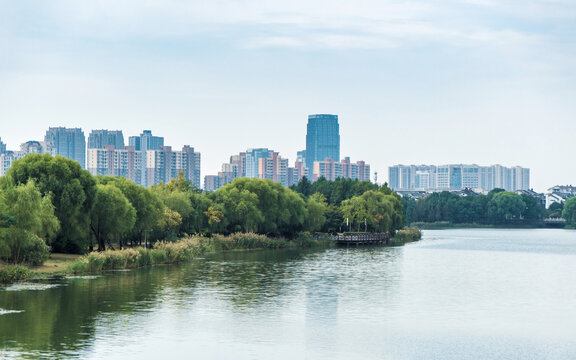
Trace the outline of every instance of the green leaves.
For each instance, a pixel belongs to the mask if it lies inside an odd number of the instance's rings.
[[[30,154],[22,159],[15,161],[6,176],[14,185],[26,184],[30,181],[34,181],[38,189],[43,196],[50,195],[54,208],[54,212],[60,223],[60,229],[55,237],[51,241],[52,249],[58,252],[83,252],[86,248],[90,222],[90,215],[93,205],[95,191],[95,181],[89,172],[81,169],[80,164],[75,161],[59,156],[53,157],[48,154]]]
[[[91,214],[91,229],[98,243],[98,247],[101,251],[105,250],[106,242],[114,237],[120,237],[130,232],[135,224],[136,216],[136,211],[128,200],[119,189],[112,185],[108,185],[98,184],[94,204],[94,208]]]
[[[59,231],[59,223],[54,214],[54,210],[50,196],[42,196],[34,181],[30,181],[26,184],[16,185],[5,183],[0,194],[0,210],[9,221],[4,228],[0,230],[0,255],[16,264],[26,259],[26,253],[36,249],[43,254],[30,260],[36,264],[37,257],[40,264],[48,255],[48,248],[42,239],[49,239]]]
[[[347,217],[352,230],[364,230],[365,226],[369,230],[379,232],[395,231],[404,227],[403,208],[401,203],[397,196],[393,195],[387,195],[381,191],[368,190],[360,196],[356,196],[342,202],[342,213],[344,221]]]
[[[566,220],[567,224],[571,225],[572,226],[576,226],[576,197],[574,197],[569,199],[565,202],[564,207],[562,214],[562,217]]]

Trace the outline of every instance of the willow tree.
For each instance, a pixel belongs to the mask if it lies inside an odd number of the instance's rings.
[[[36,265],[44,261],[49,255],[48,248],[43,240],[55,235],[59,229],[59,223],[54,213],[54,208],[49,195],[43,197],[32,180],[27,183],[16,186],[3,184],[0,194],[0,213],[10,220],[0,231],[0,254],[3,258],[8,259],[14,263],[18,263],[27,260]]]
[[[54,157],[49,154],[29,154],[23,158],[15,161],[6,175],[15,185],[26,184],[33,180],[37,188],[43,196],[50,195],[54,208],[54,212],[60,223],[60,231],[51,239],[50,244],[54,251],[80,253],[85,251],[90,232],[90,215],[94,202],[96,190],[94,177],[87,171],[82,169],[78,162],[59,156]]]
[[[215,204],[221,204],[225,217],[222,224],[227,224],[227,232],[240,230],[247,231],[254,231],[264,234],[292,236],[303,229],[306,215],[306,203],[298,193],[268,179],[259,179],[239,178],[212,193],[212,199]]]
[[[368,190],[360,196],[356,196],[342,202],[342,210],[343,218],[352,222],[352,226],[359,230],[364,225],[371,230],[381,232],[394,231],[400,229],[404,226],[403,208],[400,200],[396,195],[392,194],[388,195],[381,191]]]
[[[133,243],[136,242],[141,243],[145,231],[154,229],[165,215],[165,207],[160,197],[149,189],[137,184],[130,180],[124,178],[106,176],[102,177],[98,177],[98,182],[105,185],[112,185],[119,189],[136,211],[136,216],[134,225],[131,231],[127,234],[127,238]],[[182,222],[180,221],[177,226]]]
[[[117,238],[121,247],[122,237],[129,233],[133,228],[136,218],[136,211],[128,200],[119,189],[112,185],[108,185],[98,184],[94,204],[94,208],[91,214],[91,223],[90,227],[98,246],[98,251],[102,251],[106,250],[106,243],[110,243],[113,238]]]

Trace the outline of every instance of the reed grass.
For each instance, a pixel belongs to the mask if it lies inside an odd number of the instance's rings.
[[[271,238],[264,235],[252,233],[236,233],[227,236],[221,235],[215,235],[211,237],[195,236],[184,238],[174,242],[166,241],[157,242],[152,249],[146,249],[141,247],[90,253],[80,258],[68,266],[67,272],[72,274],[87,273],[93,273],[107,270],[136,268],[158,264],[170,264],[188,261],[207,252],[213,252],[246,249],[279,249],[291,247],[311,247],[322,243],[322,240],[314,239],[310,234],[304,233],[292,240],[288,240],[281,238]]]

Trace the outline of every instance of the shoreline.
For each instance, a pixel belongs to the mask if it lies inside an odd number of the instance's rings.
[[[41,280],[62,278],[68,275],[91,275],[113,270],[136,269],[154,266],[175,264],[189,261],[201,255],[232,251],[248,251],[294,249],[327,248],[332,248],[336,246],[327,233],[314,238],[308,234],[289,240],[282,238],[272,238],[262,235],[247,233],[239,233],[226,236],[216,235],[212,237],[194,236],[180,239],[174,242],[159,242],[149,249],[138,247],[89,253],[85,255],[77,255],[54,253],[43,265],[30,267],[20,265],[0,264],[0,274],[6,269],[17,269],[17,274],[12,277],[0,276],[0,286],[6,286],[21,280]],[[389,246],[401,246],[407,243],[419,240],[422,233],[416,229],[412,228],[400,230],[391,240]]]

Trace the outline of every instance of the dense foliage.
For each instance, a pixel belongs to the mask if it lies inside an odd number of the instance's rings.
[[[563,218],[566,219],[566,223],[572,227],[576,227],[576,197],[574,197],[567,200],[564,205],[562,213]]]
[[[53,157],[48,154],[31,154],[14,162],[6,175],[16,186],[33,181],[38,191],[44,196],[50,196],[54,209],[54,213],[58,219],[61,228],[55,236],[50,238],[50,244],[55,252],[83,252],[87,247],[89,239],[87,235],[90,231],[90,218],[96,194],[96,180],[87,170],[82,170],[78,162],[59,156]]]
[[[50,251],[74,253],[84,253],[96,249],[101,252],[111,249],[144,245],[148,247],[159,241],[172,241],[190,234],[223,234],[250,233],[293,239],[302,239],[301,232],[336,232],[346,230],[346,226],[369,231],[395,231],[403,227],[404,221],[401,199],[387,187],[357,180],[341,179],[329,181],[322,178],[312,184],[305,178],[291,189],[269,180],[240,178],[212,193],[205,193],[195,188],[182,174],[169,182],[146,188],[124,178],[101,176],[95,177],[81,168],[77,162],[58,156],[31,154],[15,162],[0,183],[0,258],[16,263],[41,264],[48,256]]]
[[[545,210],[534,197],[525,194],[521,195],[499,189],[494,189],[486,195],[475,194],[466,196],[462,196],[448,192],[433,193],[417,201],[406,198],[402,199],[407,223],[422,222],[432,223],[437,222],[443,222],[475,224],[489,224],[493,225],[514,223],[521,224],[532,224],[542,219],[545,214]]]

